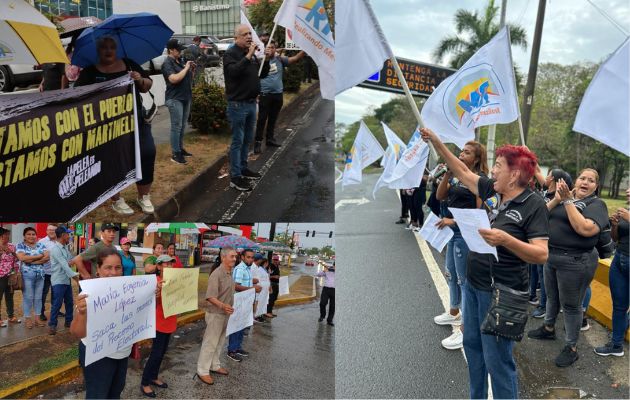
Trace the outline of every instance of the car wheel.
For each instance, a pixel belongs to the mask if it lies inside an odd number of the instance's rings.
[[[11,74],[9,72],[8,68],[5,66],[0,66],[0,91],[7,92],[12,92],[15,86],[12,80]]]

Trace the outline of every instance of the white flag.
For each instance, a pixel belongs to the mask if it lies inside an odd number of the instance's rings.
[[[420,135],[417,128],[387,182],[390,189],[409,189],[419,187],[424,173],[429,154],[429,148],[427,144],[420,139]]]
[[[501,123],[508,123],[517,119],[519,114],[518,101],[514,77],[508,29],[504,27],[485,45],[481,48],[455,73],[442,82],[429,98],[422,109],[421,116],[426,126],[436,132],[446,143],[454,143],[462,149],[467,141],[474,140],[476,127]]]
[[[375,199],[375,193],[382,187],[389,186],[385,181],[389,180],[394,170],[399,159],[406,147],[405,143],[383,122],[381,122],[383,127],[388,145],[382,160],[381,164],[384,168],[383,172],[376,183],[373,190],[373,196]]]
[[[321,94],[324,99],[334,100],[335,92],[335,56],[334,41],[327,13],[322,0],[284,0],[273,21],[277,24],[291,30],[294,42],[312,58],[318,66],[320,81],[320,88]]]
[[[351,184],[358,184],[362,182],[362,170],[383,156],[384,152],[383,148],[363,121],[360,121],[360,126],[349,156],[346,161],[342,183],[342,187]]]
[[[630,37],[601,65],[583,96],[573,127],[573,131],[580,132],[628,156],[630,156]]]
[[[265,46],[253,28],[246,15],[243,9],[241,7],[240,14],[240,23],[248,27],[252,34],[252,41],[256,44],[258,48],[255,53],[255,56],[260,60],[264,59]]]
[[[393,56],[385,38],[367,0],[340,0],[335,2],[335,18],[336,24],[335,41],[337,58],[335,77],[337,94],[358,84],[381,70],[385,61]]]

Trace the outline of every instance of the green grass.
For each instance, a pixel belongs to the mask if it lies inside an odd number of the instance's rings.
[[[33,366],[29,367],[26,372],[27,376],[32,376],[40,374],[62,366],[72,361],[78,360],[79,354],[78,346],[74,346],[52,357],[43,359]]]
[[[626,200],[621,198],[619,199],[602,198],[606,204],[608,208],[608,210],[609,216],[613,215],[617,210],[617,209],[621,207],[625,207],[627,204]]]

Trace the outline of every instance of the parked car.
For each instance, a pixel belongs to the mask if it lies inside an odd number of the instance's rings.
[[[221,39],[217,44],[218,49],[218,53],[222,56],[225,51],[233,44],[235,39],[233,38],[228,38],[224,39]]]
[[[220,58],[217,45],[216,45],[214,37],[208,35],[182,35],[178,34],[171,37],[174,39],[178,39],[183,46],[188,47],[193,44],[193,37],[198,36],[202,39],[201,40],[200,49],[206,49],[201,61],[203,67],[217,67],[220,63]],[[184,55],[186,54],[186,50],[184,50]]]
[[[9,92],[13,91],[15,87],[28,87],[28,86],[41,83],[43,71],[36,66],[21,64],[7,64],[5,65],[0,65],[0,91],[5,92]]]

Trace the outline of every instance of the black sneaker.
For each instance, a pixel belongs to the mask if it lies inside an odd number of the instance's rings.
[[[47,321],[47,317],[43,314],[42,313],[39,317],[40,320],[43,321]]]
[[[230,182],[230,187],[234,188],[241,191],[251,191],[252,189],[248,181],[242,177],[235,177],[237,178],[232,178]]]
[[[179,164],[187,164],[187,162],[184,157],[180,154],[173,154],[171,158],[171,161]]]
[[[570,345],[566,345],[558,356],[555,360],[556,365],[559,367],[567,367],[571,365],[580,358],[577,351],[573,351]]]
[[[249,352],[248,352],[244,350],[240,349],[236,351],[236,354],[242,357],[247,357],[249,356]]]
[[[259,173],[252,171],[247,168],[246,168],[241,171],[242,177],[247,179],[256,180],[261,178],[261,176]]]
[[[405,218],[400,218],[399,220],[394,223],[398,224],[406,224],[407,222]]]
[[[182,156],[185,157],[192,157],[193,155],[182,148],[181,153]]]
[[[242,357],[238,354],[235,352],[228,352],[227,357],[232,360],[236,362],[240,362],[242,361]]]
[[[276,142],[272,139],[266,142],[266,144],[267,147],[281,147],[282,145]]]
[[[540,340],[555,340],[556,336],[555,333],[555,329],[554,331],[550,331],[545,328],[545,325],[541,325],[540,327],[534,330],[530,330],[527,335],[530,338]]]
[[[600,347],[596,347],[594,350],[595,353],[601,356],[607,356],[611,355],[613,356],[622,357],[624,354],[624,350],[623,345],[615,345],[611,342],[609,342],[605,345]]]
[[[258,141],[256,141],[254,147],[254,153],[256,154],[260,154],[262,151],[262,142]]]
[[[318,322],[322,322],[324,319],[325,318],[321,317],[318,319]]]

